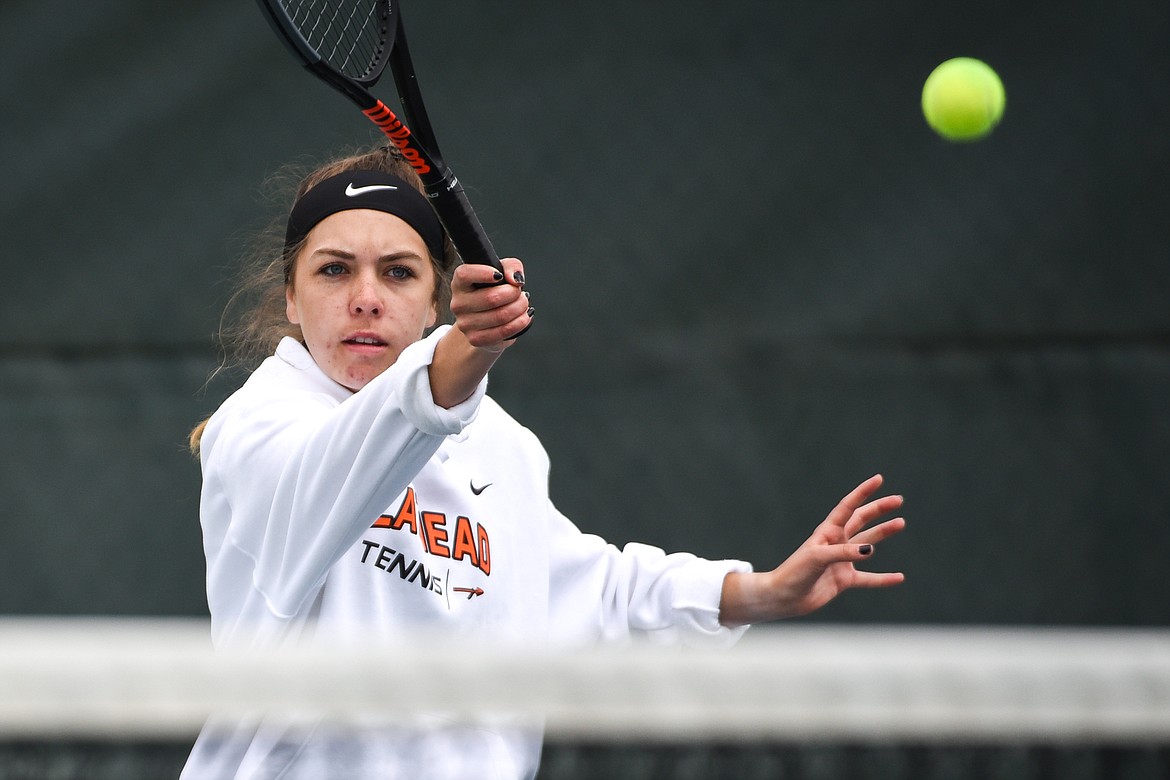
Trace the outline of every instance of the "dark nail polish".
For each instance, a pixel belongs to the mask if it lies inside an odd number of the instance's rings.
[[[523,284],[525,280],[524,273],[517,271],[513,273],[514,280],[518,283]]]
[[[497,282],[502,281],[504,277],[503,273],[499,271],[495,271],[493,275],[493,279]]]
[[[870,555],[873,550],[873,546],[870,544],[864,544],[859,547],[859,553],[862,555]]]
[[[533,307],[529,307],[527,310],[527,315],[531,318],[534,314],[535,309]]]

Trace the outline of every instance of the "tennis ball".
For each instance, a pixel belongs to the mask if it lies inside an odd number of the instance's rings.
[[[958,57],[942,62],[927,78],[922,91],[922,110],[929,125],[941,136],[952,141],[973,141],[984,137],[994,129],[1002,117],[1005,106],[1005,91],[1002,83],[995,71],[982,61],[966,57]]]

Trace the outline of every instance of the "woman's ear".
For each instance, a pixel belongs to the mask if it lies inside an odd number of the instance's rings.
[[[300,325],[298,312],[295,299],[291,285],[286,285],[285,289],[286,307],[286,317],[291,324]]]

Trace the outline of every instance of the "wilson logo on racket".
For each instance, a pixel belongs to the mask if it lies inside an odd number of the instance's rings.
[[[431,172],[431,167],[416,149],[411,147],[409,139],[412,133],[382,101],[378,100],[376,104],[371,108],[363,110],[364,114],[377,125],[380,129],[402,153],[404,157],[419,175]]]

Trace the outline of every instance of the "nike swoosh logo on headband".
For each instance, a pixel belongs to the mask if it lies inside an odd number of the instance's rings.
[[[345,191],[345,196],[354,197],[373,191],[382,190],[394,190],[399,189],[393,185],[369,185],[356,187],[350,182]]]

